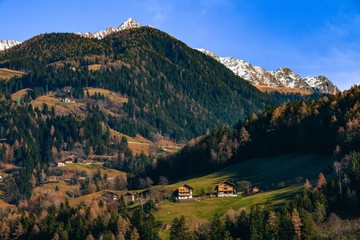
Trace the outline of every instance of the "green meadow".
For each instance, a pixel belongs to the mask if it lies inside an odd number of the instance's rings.
[[[251,186],[258,186],[261,192],[253,195],[243,196],[239,193],[237,197],[210,198],[202,197],[184,201],[176,202],[166,201],[157,205],[154,215],[163,225],[170,225],[174,218],[184,215],[190,227],[191,228],[211,219],[216,214],[224,215],[227,211],[233,211],[248,210],[252,206],[257,204],[264,205],[270,204],[275,207],[280,206],[302,190],[306,177],[315,185],[320,172],[324,173],[325,177],[331,178],[333,174],[331,166],[332,166],[333,160],[331,156],[308,154],[293,154],[278,157],[253,159],[246,162],[230,166],[218,171],[205,176],[201,176],[189,179],[184,179],[168,186],[164,190],[170,192],[185,183],[193,187],[195,196],[201,193],[209,193],[213,192],[216,184],[222,181],[227,180],[238,182],[246,181],[251,183]],[[165,230],[160,233],[163,238],[168,238],[169,231]]]

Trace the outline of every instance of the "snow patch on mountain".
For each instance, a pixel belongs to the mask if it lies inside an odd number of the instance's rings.
[[[304,81],[316,91],[321,92],[333,94],[336,94],[340,92],[340,91],[329,79],[324,76],[320,76],[322,75],[315,77],[313,76],[309,76],[304,78]]]
[[[275,71],[270,72],[283,86],[287,88],[298,89],[306,91],[312,91],[311,87],[302,79],[302,77],[288,68],[284,67],[281,68]]]
[[[21,44],[21,42],[14,40],[0,40],[0,51],[2,51],[13,47],[17,45]]]
[[[248,81],[254,85],[260,85],[267,86],[273,88],[289,88],[312,92],[332,94],[335,94],[341,91],[330,81],[330,80],[323,76],[313,77],[309,77],[303,78],[289,68],[283,67],[275,71],[268,71],[263,68],[258,66],[254,66],[250,63],[246,61],[237,59],[232,57],[221,57],[207,50],[203,49],[195,49],[215,59],[224,65],[229,69],[242,78]]]
[[[133,19],[131,18],[129,18],[117,28],[113,27],[109,27],[106,29],[98,32],[92,33],[88,32],[83,34],[84,33],[75,33],[84,37],[93,38],[102,39],[108,35],[113,33],[129,29],[138,28],[142,27],[141,26],[140,24]]]

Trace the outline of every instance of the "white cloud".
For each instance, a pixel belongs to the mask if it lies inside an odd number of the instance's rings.
[[[153,21],[157,23],[161,23],[168,19],[171,15],[173,11],[174,7],[172,6],[174,6],[172,1],[149,0],[148,0],[145,4],[141,5],[144,6],[146,6],[146,10],[148,11],[152,18],[152,22]]]

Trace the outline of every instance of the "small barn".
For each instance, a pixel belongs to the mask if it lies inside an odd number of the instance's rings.
[[[55,165],[55,167],[62,167],[66,166],[65,163],[61,162],[57,162],[53,165]]]
[[[219,183],[218,183],[215,188],[216,196],[218,197],[235,196],[236,196],[235,184],[228,181],[224,181]]]
[[[255,194],[260,192],[260,188],[255,186],[256,187],[254,187],[250,190],[250,194]]]
[[[133,202],[135,202],[135,192],[127,192],[124,196],[125,201],[127,204],[128,205]]]

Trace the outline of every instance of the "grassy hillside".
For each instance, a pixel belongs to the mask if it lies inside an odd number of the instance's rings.
[[[208,175],[189,179],[185,179],[169,186],[169,190],[174,189],[181,184],[188,184],[194,188],[194,193],[195,195],[200,193],[200,191],[210,192],[214,190],[216,184],[224,180],[237,181],[249,181],[253,186],[257,186],[264,190],[267,189],[277,188],[286,185],[302,182],[307,178],[315,180],[320,172],[329,173],[332,171],[331,166],[333,160],[331,156],[311,154],[291,154],[277,157],[262,158],[249,160],[245,162],[229,166],[221,170]]]
[[[0,80],[7,80],[12,78],[13,77],[21,77],[24,73],[25,72],[17,71],[5,68],[0,68]]]
[[[260,187],[261,193],[243,197],[239,195],[238,197],[216,198],[200,198],[196,200],[177,202],[176,203],[168,201],[158,205],[154,214],[157,219],[164,224],[170,224],[174,218],[184,215],[191,226],[195,226],[202,222],[209,220],[217,213],[222,215],[231,209],[235,210],[248,209],[252,206],[258,204],[270,204],[276,207],[291,199],[297,193],[301,191],[304,182],[306,178],[315,183],[320,172],[323,172],[326,177],[332,177],[332,171],[331,167],[333,160],[331,156],[327,156],[310,154],[293,154],[283,156],[268,158],[253,159],[246,162],[230,166],[208,175],[184,180],[165,187],[165,191],[169,193],[177,188],[178,186],[186,183],[194,188],[194,194],[196,195],[203,191],[208,192],[213,192],[216,184],[224,180],[228,180],[236,182],[247,181],[251,182],[252,186],[256,186]],[[168,237],[169,231],[165,231],[161,233],[164,238]]]
[[[100,88],[94,88],[90,87],[84,89],[84,94],[86,94],[88,92],[90,96],[93,96],[95,94],[101,94],[108,98],[113,102],[117,104],[127,103],[128,102],[128,98],[120,96],[117,94],[113,92],[106,89]]]
[[[205,198],[199,199],[194,201],[172,202],[165,202],[157,205],[156,209],[154,212],[155,217],[163,224],[170,224],[175,217],[185,216],[190,225],[196,224],[207,221],[217,214],[223,215],[224,214],[231,209],[236,210],[249,210],[251,206],[258,204],[262,205],[271,203],[275,207],[280,205],[291,198],[295,194],[301,191],[303,185],[296,185],[276,190],[261,193],[244,197]]]

